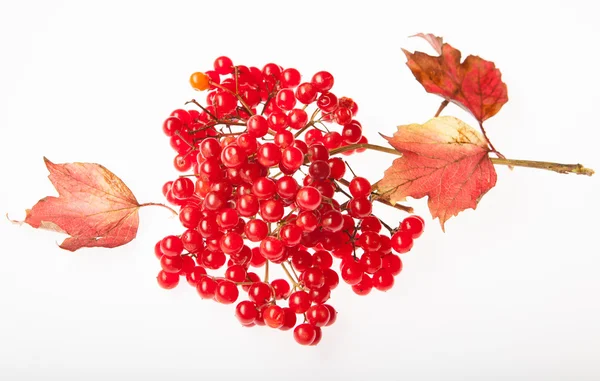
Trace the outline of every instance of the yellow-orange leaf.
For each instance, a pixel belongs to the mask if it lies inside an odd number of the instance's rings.
[[[50,173],[49,178],[59,193],[59,197],[48,196],[42,199],[27,212],[25,222],[35,228],[47,229],[66,233],[71,236],[63,241],[60,247],[70,251],[74,251],[83,247],[116,247],[129,242],[136,236],[139,222],[138,211],[140,205],[131,191],[115,174],[99,164],[87,163],[77,163],[55,164],[44,158],[47,167]]]
[[[403,200],[407,197],[420,198],[428,196],[428,205],[433,218],[439,218],[442,228],[449,218],[468,208],[475,209],[481,197],[495,185],[497,177],[494,167],[488,155],[490,151],[485,139],[479,132],[455,117],[446,116],[434,118],[422,125],[414,124],[400,126],[392,138],[386,138],[393,147],[402,153],[402,157],[395,160],[390,168],[385,171],[384,177],[378,184],[378,193],[393,203]]]

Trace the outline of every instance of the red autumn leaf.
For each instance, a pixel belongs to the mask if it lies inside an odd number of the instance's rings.
[[[59,197],[48,196],[42,199],[27,212],[25,222],[35,228],[48,229],[66,233],[71,236],[63,241],[60,247],[70,251],[74,251],[83,247],[116,247],[128,243],[136,236],[139,222],[138,210],[141,206],[130,190],[117,176],[101,165],[89,163],[77,163],[55,164],[44,158],[47,167],[50,173],[49,178],[59,193]]]
[[[439,218],[442,228],[449,218],[468,208],[475,209],[482,196],[496,184],[496,172],[488,155],[490,151],[483,135],[457,118],[445,116],[432,119],[423,125],[415,124],[400,126],[394,136],[386,139],[396,149],[402,153],[402,157],[395,160],[390,168],[386,170],[383,178],[378,184],[378,193],[393,204],[408,197],[419,198],[429,196],[428,205],[433,218]]]
[[[502,81],[500,72],[493,62],[487,61],[477,56],[469,55],[461,64],[461,52],[450,45],[442,42],[441,38],[431,35],[419,34],[415,36],[424,37],[436,50],[440,56],[431,56],[422,52],[411,53],[403,49],[408,59],[407,64],[416,78],[423,86],[427,92],[436,94],[448,101],[454,102],[471,113],[481,123],[496,114],[508,100],[507,87]]]

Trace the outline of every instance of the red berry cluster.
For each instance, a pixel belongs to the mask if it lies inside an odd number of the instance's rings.
[[[159,285],[166,289],[175,288],[183,275],[202,297],[226,304],[237,303],[235,315],[243,326],[265,325],[282,330],[293,330],[295,340],[302,345],[316,345],[321,339],[321,328],[333,324],[337,313],[327,302],[342,278],[358,295],[366,295],[374,288],[381,291],[389,291],[403,266],[398,255],[409,251],[423,230],[423,219],[413,215],[404,219],[395,230],[371,214],[373,197],[370,182],[363,177],[354,176],[350,181],[345,180],[346,162],[334,156],[341,146],[365,142],[361,125],[354,117],[358,109],[354,100],[331,93],[334,77],[326,71],[317,72],[308,82],[302,82],[299,71],[270,63],[261,69],[233,64],[228,57],[218,57],[213,70],[191,74],[190,83],[197,90],[208,90],[205,106],[191,100],[200,110],[174,110],[164,123],[163,130],[177,154],[173,165],[181,172],[194,171],[164,184],[163,192],[169,202],[180,207],[179,218],[185,230],[181,235],[168,235],[156,244],[155,251],[162,268],[157,278]],[[269,264],[278,264],[288,279],[269,280]],[[262,280],[251,268],[266,267]],[[247,300],[238,301],[241,292],[247,294]],[[381,233],[384,225],[390,232],[390,236]],[[335,125],[341,126],[341,132],[333,131]],[[309,107],[314,109],[310,117],[306,114]],[[345,155],[359,150],[346,150]]]

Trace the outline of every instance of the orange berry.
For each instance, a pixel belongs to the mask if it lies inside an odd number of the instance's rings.
[[[201,72],[194,72],[190,77],[190,83],[192,87],[196,90],[201,91],[206,90],[208,89],[210,85],[209,81],[209,77],[205,74]]]

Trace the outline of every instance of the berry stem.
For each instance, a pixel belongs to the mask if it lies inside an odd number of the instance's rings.
[[[140,209],[141,207],[150,206],[159,206],[167,209],[171,211],[174,215],[178,215],[178,212],[176,211],[172,208],[164,204],[160,203],[146,203],[139,205]]]
[[[268,259],[265,263],[265,269],[264,282],[267,283],[269,282],[269,261]]]
[[[281,265],[282,268],[286,274],[288,278],[292,284],[294,288],[298,288],[298,284],[294,279],[285,265],[285,262],[282,262]]]
[[[382,225],[391,233],[389,234],[393,234],[395,230],[392,228],[386,223],[381,219],[377,217],[377,218]]]
[[[547,170],[563,174],[570,173],[590,176],[594,174],[594,170],[587,168],[580,164],[565,164],[549,162],[513,159],[501,158],[490,158],[493,164],[500,165],[522,167]],[[392,148],[385,147],[372,144],[363,143],[361,144],[353,144],[337,148],[330,151],[330,155],[333,155],[352,150],[361,149],[367,149],[387,153],[398,156],[402,156],[402,153]]]
[[[356,173],[353,170],[347,161],[344,161],[345,164],[350,171],[354,177],[357,177]]]
[[[491,141],[488,137],[486,131],[483,126],[482,122],[480,122],[479,125],[480,128],[492,152],[496,154],[499,158],[506,159],[505,156],[498,151],[496,150]]]
[[[438,117],[444,109],[448,106],[449,102],[448,100],[443,100],[445,101],[442,101],[437,111],[434,116],[434,117]]]
[[[344,146],[330,150],[330,156],[342,153],[348,151],[359,149],[367,149],[387,153],[400,156],[403,155],[395,149],[372,144],[368,143],[358,143],[356,144],[352,144]]]
[[[252,110],[243,99],[239,94],[237,91],[237,75],[236,76],[236,92],[234,92],[225,87],[221,85],[216,83],[212,83],[213,86],[222,90],[230,93],[234,95],[242,105],[249,115],[253,116],[255,114]],[[237,74],[237,68],[237,66],[235,70]]]
[[[186,102],[185,105],[192,103],[199,107],[201,109],[207,114],[214,120],[218,120],[218,118],[213,114],[209,111],[203,106],[194,99],[191,100]]]
[[[563,174],[574,173],[572,174],[591,176],[595,173],[593,169],[587,168],[580,164],[563,164],[550,162],[536,161],[512,159],[500,158],[491,158],[491,161],[496,165],[501,165],[521,167],[540,169],[547,170]]]
[[[396,203],[397,204],[394,204],[384,199],[378,197],[382,195],[380,195],[374,192],[370,192],[373,196],[373,197],[372,201],[376,201],[381,203],[409,213],[413,213],[414,209],[411,207]],[[346,180],[344,179],[340,179],[336,181],[340,183],[348,187],[349,187],[350,183]],[[381,147],[384,148],[386,147]]]
[[[294,137],[296,138],[299,136],[306,130],[317,123],[320,122],[320,118],[319,120],[315,120],[316,117],[320,111],[320,109],[316,109],[311,116],[310,121],[303,127],[295,133]]]

